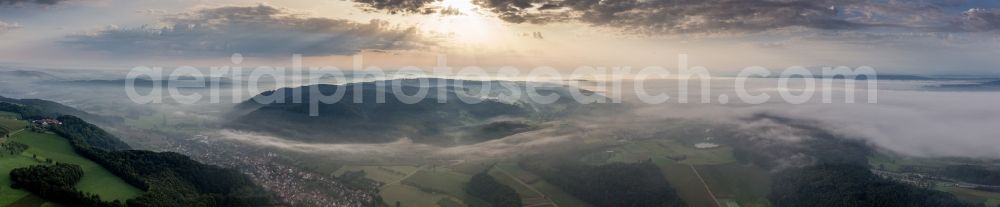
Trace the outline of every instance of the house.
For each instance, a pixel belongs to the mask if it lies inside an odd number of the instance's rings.
[[[32,123],[33,124],[40,127],[44,127],[61,125],[62,123],[59,121],[55,119],[54,119],[46,118],[48,119],[43,119],[33,120]]]

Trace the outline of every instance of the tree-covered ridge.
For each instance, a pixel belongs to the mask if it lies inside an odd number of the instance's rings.
[[[81,119],[74,116],[60,116],[57,119],[64,124],[54,127],[52,130],[58,134],[72,141],[80,141],[90,147],[107,151],[114,151],[131,149],[131,147],[114,136],[94,125],[86,122]]]
[[[37,99],[17,99],[0,96],[0,102],[26,106],[22,111],[17,111],[3,110],[7,107],[0,105],[0,111],[8,111],[22,114],[23,118],[28,119],[41,118],[45,117],[50,118],[57,117],[63,115],[70,115],[83,118],[92,122],[103,123],[119,123],[123,121],[123,118],[102,116],[93,114],[68,106],[52,101]]]
[[[90,151],[88,156],[128,182],[148,192],[139,197],[128,201],[129,206],[266,206],[271,205],[269,194],[255,184],[246,176],[234,170],[199,163],[183,155],[171,152],[156,152],[133,150],[105,152]]]
[[[21,182],[30,183],[35,187],[24,187],[35,194],[56,195],[44,197],[48,200],[75,206],[117,206],[121,205],[147,207],[166,206],[274,206],[270,194],[256,184],[248,177],[238,171],[200,163],[180,154],[169,152],[156,152],[137,150],[129,150],[129,146],[104,130],[77,117],[43,110],[30,105],[0,102],[0,111],[12,112],[29,119],[58,117],[63,124],[47,128],[67,139],[76,153],[100,165],[128,183],[145,191],[141,196],[121,203],[100,201],[96,196],[83,194],[74,189],[72,185],[62,185],[68,182]],[[54,171],[46,167],[21,172],[31,172],[31,176],[37,177],[43,172]],[[57,175],[72,171],[55,170]]]
[[[232,122],[227,127],[274,134],[282,137],[314,142],[343,143],[383,143],[396,141],[401,137],[407,137],[418,143],[439,144],[464,144],[481,142],[523,131],[491,131],[496,130],[530,130],[533,126],[518,126],[501,124],[500,128],[484,129],[478,126],[488,127],[498,119],[526,120],[540,120],[588,111],[591,106],[579,103],[570,98],[572,93],[593,94],[589,91],[556,85],[535,88],[537,93],[547,96],[558,94],[559,98],[550,104],[540,104],[530,99],[524,82],[500,81],[477,81],[428,78],[417,78],[355,83],[340,85],[330,85],[324,84],[280,89],[264,92],[236,106],[232,114]],[[340,93],[339,99],[325,97]],[[323,100],[318,104],[311,104],[310,100]],[[417,96],[423,91],[426,96]]]
[[[488,169],[474,175],[466,185],[465,190],[468,194],[482,199],[490,203],[494,207],[521,207],[522,205],[521,198],[514,189],[495,180],[492,176],[488,174]]]
[[[646,161],[635,163],[614,163],[596,166],[583,164],[578,162],[541,159],[529,159],[521,162],[522,167],[539,175],[546,181],[555,185],[577,198],[599,207],[638,206],[678,207],[687,205],[678,196],[663,175],[661,170],[650,161]]]
[[[55,131],[69,140],[77,153],[99,164],[132,185],[147,191],[137,198],[126,201],[129,206],[263,206],[272,205],[270,196],[266,191],[255,184],[248,177],[237,171],[200,163],[180,154],[169,152],[156,152],[137,150],[121,150],[115,151],[103,149],[120,149],[128,146],[116,144],[118,139],[93,125],[73,116],[62,116],[59,120],[65,120],[61,126],[55,127]],[[104,148],[92,147],[90,143],[98,144]]]
[[[15,103],[0,101],[0,111],[15,113],[26,119],[42,118],[49,117],[56,117],[51,114],[44,113],[39,109],[34,107],[23,105]]]

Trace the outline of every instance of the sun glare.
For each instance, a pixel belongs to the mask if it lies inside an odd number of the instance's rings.
[[[477,12],[476,10],[478,7],[470,0],[444,0],[441,3],[441,8],[452,9],[462,13],[458,15],[473,15]]]
[[[479,7],[470,0],[443,0],[438,5],[442,10],[439,14],[429,18],[424,21],[424,25],[429,29],[446,35],[453,39],[454,43],[467,44],[483,44],[495,40],[495,34],[503,32],[500,28],[502,23],[486,16],[481,12]]]

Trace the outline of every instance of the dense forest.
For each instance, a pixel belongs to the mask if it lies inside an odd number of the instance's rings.
[[[64,123],[52,130],[70,140],[76,152],[101,165],[130,184],[146,191],[141,197],[126,201],[129,206],[253,206],[271,205],[269,195],[261,188],[257,186],[246,176],[234,170],[199,163],[183,155],[171,152],[155,152],[136,150],[109,151],[104,149],[127,149],[128,146],[121,143],[118,139],[97,127],[72,116],[63,116],[58,119]],[[94,147],[89,144],[94,143],[101,147]]]
[[[660,206],[667,207],[686,206],[662,174],[660,169],[650,161],[646,161],[635,163],[615,163],[596,166],[588,165],[577,162],[560,159],[526,159],[520,163],[522,167],[539,175],[546,181],[559,187],[575,197],[599,207],[638,206]]]
[[[3,111],[15,113],[26,119],[31,119],[49,117],[56,117],[52,114],[48,114],[44,113],[39,109],[34,107],[22,105],[14,103],[0,101],[0,111]]]
[[[74,185],[81,180],[84,175],[83,169],[79,166],[69,164],[57,163],[53,165],[36,165],[24,168],[18,168],[11,171],[10,176],[12,183],[11,187],[25,189],[47,200],[60,201],[65,204],[72,204],[76,206],[123,206],[123,204],[117,201],[111,202],[101,202],[99,195],[84,193],[74,189]]]
[[[117,138],[94,125],[86,122],[79,118],[72,116],[60,116],[57,119],[64,124],[52,128],[53,131],[62,136],[71,140],[80,141],[90,147],[107,151],[114,151],[131,149],[128,145]]]
[[[1000,186],[1000,171],[986,168],[982,166],[972,165],[953,165],[945,167],[940,171],[943,176],[959,180],[965,182],[984,185]]]
[[[494,207],[521,207],[522,205],[521,198],[514,189],[495,180],[492,176],[488,174],[488,169],[474,175],[466,185],[465,190],[468,194],[482,199],[490,203]]]
[[[63,180],[48,180],[50,176],[58,177],[73,174],[71,167],[56,165],[17,169],[22,178],[19,186],[52,201],[77,206],[113,206],[117,205],[140,206],[269,206],[274,204],[269,193],[255,184],[245,175],[235,170],[202,164],[183,155],[171,152],[155,152],[136,150],[128,150],[129,146],[104,130],[77,117],[68,115],[58,117],[62,124],[49,129],[68,140],[76,153],[97,163],[132,185],[144,190],[143,194],[122,204],[118,203],[101,202],[96,196],[83,194],[72,188],[73,179]],[[0,111],[19,113],[23,117],[49,118],[56,113],[48,113],[31,106],[0,102]]]
[[[870,206],[891,207],[934,206],[939,207],[960,206],[972,206],[959,201],[952,195],[945,193],[917,187],[881,178],[871,173],[867,166],[846,164],[822,164],[803,168],[786,170],[774,176],[770,197],[773,205],[777,207],[793,207],[804,206],[855,207]]]

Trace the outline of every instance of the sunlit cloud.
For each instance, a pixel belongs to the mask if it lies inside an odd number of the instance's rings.
[[[0,21],[0,34],[15,30],[22,28],[22,26],[16,23],[10,23],[2,21]]]
[[[62,43],[66,45],[120,54],[153,54],[189,56],[238,53],[272,55],[283,55],[300,54],[308,56],[337,55],[349,55],[368,50],[403,50],[420,48],[432,43],[418,33],[416,28],[394,26],[385,21],[375,20],[365,23],[346,20],[305,16],[286,9],[267,5],[245,6],[231,6],[203,9],[192,12],[162,16],[160,23],[131,28],[114,26],[92,33],[71,35]]]

